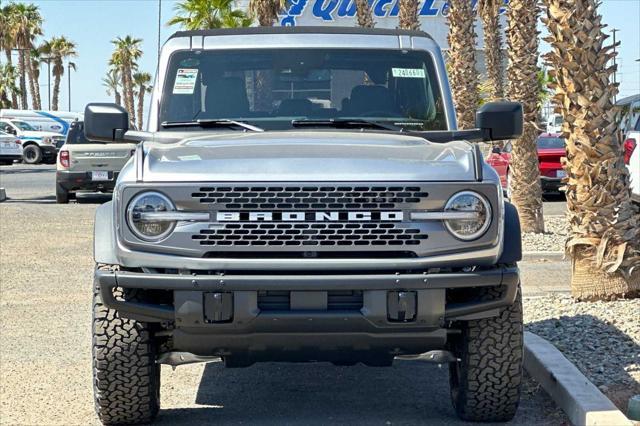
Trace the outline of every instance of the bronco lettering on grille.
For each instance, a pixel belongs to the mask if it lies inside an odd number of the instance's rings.
[[[303,212],[289,211],[277,212],[262,211],[258,212],[216,212],[216,218],[218,222],[239,222],[243,221],[256,222],[262,221],[273,222],[352,222],[375,221],[400,222],[404,221],[404,213],[401,211],[386,211],[382,212],[362,211],[341,211]]]

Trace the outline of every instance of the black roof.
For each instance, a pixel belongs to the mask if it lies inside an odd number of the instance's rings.
[[[353,27],[331,26],[295,26],[293,27],[274,26],[270,27],[258,27],[232,28],[205,30],[181,31],[175,33],[169,38],[199,36],[247,35],[276,34],[344,34],[375,35],[410,36],[433,38],[428,34],[421,31],[394,29],[386,29]]]

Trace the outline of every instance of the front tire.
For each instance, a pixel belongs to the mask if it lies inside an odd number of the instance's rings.
[[[39,164],[42,160],[43,155],[41,149],[36,145],[32,144],[27,146],[23,150],[23,162],[27,164]]]
[[[505,309],[496,317],[461,323],[462,333],[452,341],[452,350],[461,361],[450,365],[450,387],[452,403],[457,414],[462,420],[485,422],[506,422],[514,417],[519,404],[522,378],[523,346],[523,325],[521,292],[519,288],[514,304]]]
[[[95,409],[100,421],[105,425],[112,425],[146,423],[152,421],[159,411],[160,367],[156,362],[156,350],[151,331],[147,323],[120,317],[117,311],[103,305],[97,284],[94,282],[93,309],[93,376]],[[135,295],[119,293],[115,296],[135,300]]]

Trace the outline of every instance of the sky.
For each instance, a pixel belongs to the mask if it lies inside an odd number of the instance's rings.
[[[131,35],[143,39],[142,48],[144,54],[139,63],[140,70],[155,74],[157,55],[158,31],[158,3],[162,3],[162,14],[161,39],[163,43],[178,28],[165,26],[166,21],[172,16],[176,1],[170,0],[29,0],[39,6],[44,20],[45,38],[63,35],[77,43],[78,57],[74,59],[78,69],[71,75],[71,110],[82,111],[88,102],[109,102],[113,100],[106,93],[101,81],[106,71],[113,46],[110,41],[119,36]],[[604,21],[611,28],[620,29],[616,36],[621,42],[618,60],[619,65],[618,80],[621,84],[619,98],[640,93],[640,40],[640,0],[603,0],[600,10]],[[66,75],[62,80],[60,109],[66,109],[68,104]],[[47,78],[40,78],[43,108],[47,108]],[[543,43],[541,47],[542,51],[549,48]],[[46,69],[41,74],[46,77]]]

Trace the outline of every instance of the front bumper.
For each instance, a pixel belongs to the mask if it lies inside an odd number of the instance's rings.
[[[50,160],[51,159],[55,159],[57,156],[58,149],[53,145],[39,145],[40,148],[44,159]]]
[[[56,171],[56,183],[68,191],[75,191],[79,190],[101,192],[113,192],[118,176],[119,172],[108,172],[109,179],[105,181],[93,181],[91,172],[78,172]]]
[[[421,353],[445,347],[449,321],[467,320],[498,315],[501,309],[514,303],[519,283],[518,268],[505,266],[478,270],[473,272],[443,273],[304,275],[223,275],[146,273],[96,270],[96,280],[104,305],[119,311],[120,315],[148,322],[172,323],[175,328],[172,332],[174,349],[202,356],[220,356],[235,360],[242,359],[249,363],[264,360],[336,360],[348,353],[363,353],[361,359],[374,353],[386,357]],[[391,315],[390,294],[411,293],[415,299],[415,316],[408,321],[395,321]],[[164,304],[128,301],[115,297],[113,291],[115,287],[160,292],[168,296]],[[209,301],[213,294],[229,294],[231,317],[224,321],[211,321]],[[349,305],[343,309],[327,308],[326,295],[340,294],[346,290],[362,295],[360,305]],[[500,289],[496,298],[456,299],[454,294],[469,294],[485,287]],[[320,308],[301,305],[294,308],[294,295],[313,301],[316,296],[325,297],[325,305]],[[264,300],[270,292],[286,299],[284,305],[280,302],[270,306]]]

